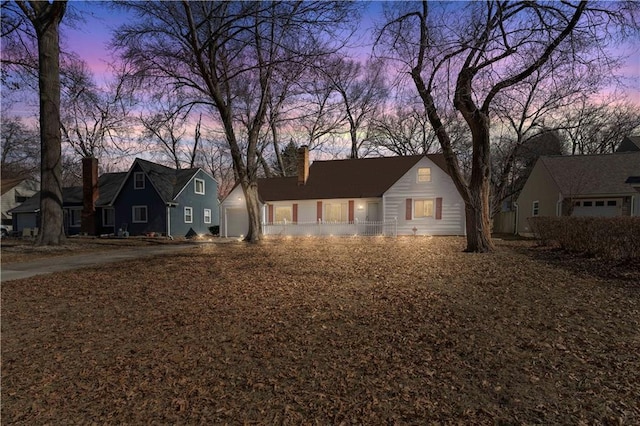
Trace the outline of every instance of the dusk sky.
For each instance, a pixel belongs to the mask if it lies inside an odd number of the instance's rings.
[[[108,48],[108,44],[113,30],[126,21],[128,15],[124,12],[110,8],[100,2],[82,1],[71,1],[69,11],[83,17],[84,22],[80,21],[73,24],[75,28],[63,27],[63,43],[66,48],[76,53],[87,62],[95,73],[98,83],[102,82],[108,70],[108,64],[112,61]],[[636,100],[640,103],[640,46],[620,46],[626,56],[626,64],[619,72],[635,90],[632,91]],[[370,2],[363,21],[360,26],[363,36],[357,39],[363,42],[367,42],[370,35],[369,31],[375,21],[381,17],[382,2]],[[364,57],[370,52],[370,45],[362,49]]]

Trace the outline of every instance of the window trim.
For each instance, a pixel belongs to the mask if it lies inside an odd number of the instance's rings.
[[[532,201],[532,217],[536,217],[539,216],[539,200],[536,200]]]
[[[185,206],[183,211],[184,215],[183,214],[184,223],[193,223],[193,208],[188,206]],[[187,211],[189,211],[189,217],[190,215],[189,221],[187,218],[188,216]]]
[[[323,222],[330,223],[348,223],[348,203],[334,202],[329,203],[324,203],[323,207],[324,211]],[[337,221],[333,220],[329,220],[331,215],[329,209],[336,205],[340,207],[340,220]],[[344,216],[344,221],[343,219]]]
[[[102,209],[102,226],[105,227],[115,227],[115,208],[111,207],[106,207]],[[109,225],[106,221],[106,213],[109,211],[113,212],[113,223]]]
[[[212,210],[210,209],[205,208],[203,212],[203,219],[205,224],[211,224],[212,222]]]
[[[145,189],[146,184],[144,174],[145,176],[144,172],[134,172],[134,189],[137,190],[141,189]],[[138,186],[138,177],[141,176],[142,178],[141,182],[141,186]]]
[[[68,210],[68,214],[69,218],[68,223],[70,228],[77,228],[81,227],[82,219],[82,208],[69,208]],[[76,215],[73,213],[77,211],[77,225],[73,220]]]
[[[419,167],[417,173],[416,183],[424,183],[431,182],[432,179],[431,174],[431,167]],[[428,179],[421,179],[420,171],[422,170],[428,170]],[[425,177],[424,175],[421,177]]]
[[[435,199],[429,198],[426,198],[422,199],[413,199],[413,204],[412,219],[434,218],[435,216]],[[416,203],[421,202],[423,203],[427,201],[431,203],[431,214],[429,215],[417,216],[416,213]],[[424,206],[423,209],[424,211]]]
[[[133,205],[132,207],[132,211],[131,222],[134,223],[148,223],[148,209],[147,205]],[[143,209],[144,213],[144,220],[136,220],[136,216],[135,213],[136,209]]]
[[[194,193],[198,195],[205,195],[206,191],[205,185],[205,181],[204,179],[194,178]],[[201,183],[202,185],[202,190],[200,193],[198,190],[198,183]]]

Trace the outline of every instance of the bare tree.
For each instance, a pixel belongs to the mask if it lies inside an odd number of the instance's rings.
[[[436,148],[439,149],[439,144],[424,112],[412,107],[405,107],[397,106],[395,110],[383,114],[372,122],[372,142],[377,148],[389,151],[396,155],[403,156],[425,154],[433,152]]]
[[[184,2],[124,2],[123,6],[137,14],[139,19],[117,31],[115,45],[123,50],[123,55],[135,62],[140,73],[163,80],[190,94],[190,102],[206,105],[216,112],[223,127],[236,173],[245,196],[249,219],[249,228],[244,240],[254,242],[262,239],[261,220],[257,188],[260,137],[267,117],[269,95],[279,64],[306,61],[326,53],[326,48],[319,49],[319,41],[323,34],[337,31],[349,16],[350,5],[344,3],[316,2]]]
[[[67,55],[62,75],[63,94],[62,98],[63,112],[61,116],[61,128],[64,141],[72,148],[74,152],[82,157],[90,157],[99,158],[118,155],[125,155],[130,153],[131,147],[122,142],[129,139],[134,120],[131,113],[136,105],[136,100],[134,94],[135,88],[130,81],[126,64],[122,64],[116,69],[114,78],[103,87],[99,87],[95,82],[92,74],[85,62],[75,57]]]
[[[41,230],[38,235],[37,244],[42,245],[58,245],[64,240],[61,172],[60,92],[60,68],[59,25],[65,13],[67,1],[41,2],[34,1],[28,2],[18,1],[17,5],[36,31],[38,49],[38,64],[40,111],[41,171],[41,190],[40,194]]]
[[[559,127],[569,142],[571,149],[571,154],[601,154],[614,152],[621,141],[627,136],[631,135],[640,130],[640,110],[638,105],[625,98],[614,94],[600,101],[591,101],[583,99],[566,108],[559,118]]]
[[[359,158],[359,152],[368,139],[366,132],[370,120],[374,118],[376,113],[382,109],[382,105],[387,95],[387,89],[385,85],[383,61],[371,59],[363,65],[359,62],[341,57],[337,57],[328,63],[324,73],[332,87],[339,95],[342,102],[343,110],[348,125],[349,137],[351,145],[350,158]]]
[[[627,23],[636,16],[637,4],[619,3],[590,7],[585,1],[578,3],[509,2],[493,1],[464,4],[432,4],[424,1],[395,8],[381,32],[378,45],[385,45],[389,54],[402,61],[410,74],[442,148],[450,174],[465,204],[467,241],[466,251],[485,252],[493,250],[490,221],[490,184],[491,164],[490,111],[497,95],[515,88],[543,66],[555,64],[569,64],[562,72],[571,71],[575,68],[597,66],[599,57],[611,58],[603,48],[613,26]],[[442,106],[438,105],[436,93],[444,93],[465,121],[472,138],[472,161],[471,174],[468,180],[463,176],[441,113]],[[575,77],[570,73],[567,78]]]
[[[0,133],[0,169],[3,179],[29,176],[35,178],[39,169],[39,162],[38,162],[40,146],[38,134],[37,130],[30,128],[22,122],[19,118],[6,116],[7,105],[4,105],[2,111],[2,130]]]

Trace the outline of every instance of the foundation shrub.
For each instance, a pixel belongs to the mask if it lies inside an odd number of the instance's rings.
[[[547,246],[556,246],[563,249],[588,255],[620,260],[633,259],[640,259],[640,217],[618,217],[612,218],[590,217],[535,217],[529,219],[531,227],[540,244]]]

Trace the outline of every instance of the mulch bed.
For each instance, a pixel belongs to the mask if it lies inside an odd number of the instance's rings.
[[[2,285],[2,424],[152,423],[255,424],[639,424],[640,415],[640,284],[631,280],[585,274],[538,257],[540,249],[527,242],[499,241],[497,253],[465,254],[463,238],[350,238],[270,240],[254,246],[237,243],[204,245],[169,256],[9,282]]]

